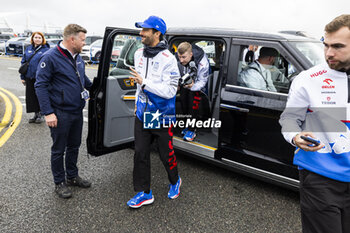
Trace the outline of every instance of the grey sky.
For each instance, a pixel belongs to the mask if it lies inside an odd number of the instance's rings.
[[[265,31],[290,30],[304,30],[319,38],[323,33],[324,25],[338,15],[350,12],[350,4],[345,0],[317,0],[291,0],[287,1],[275,0],[198,0],[191,1],[187,0],[176,0],[172,1],[164,0],[130,0],[126,1],[116,0],[71,0],[51,1],[33,0],[29,1],[15,0],[1,0],[0,17],[0,27],[4,27],[4,18],[17,31],[22,31],[26,26],[27,18],[32,30],[44,30],[44,23],[62,28],[69,23],[77,23],[87,28],[89,34],[98,34],[102,35],[106,26],[133,28],[136,21],[142,21],[150,15],[157,15],[163,18],[169,27],[218,27]]]

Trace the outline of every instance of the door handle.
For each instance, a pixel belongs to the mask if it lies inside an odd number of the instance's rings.
[[[243,108],[238,107],[236,106],[225,104],[220,104],[220,107],[231,110],[242,112],[248,113],[249,111],[249,109]]]
[[[134,101],[136,97],[133,95],[123,95],[122,98],[124,101]]]
[[[239,103],[245,104],[249,104],[252,105],[256,103],[253,101],[247,100],[245,101],[236,101]]]

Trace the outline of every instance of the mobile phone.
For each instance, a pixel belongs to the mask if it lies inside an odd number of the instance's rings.
[[[316,146],[320,145],[320,141],[312,138],[310,137],[304,136],[300,136],[302,139],[311,143]]]

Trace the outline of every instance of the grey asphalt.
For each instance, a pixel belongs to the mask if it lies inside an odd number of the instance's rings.
[[[3,99],[0,98],[0,119],[2,119],[4,112],[5,108],[5,104],[3,100]]]
[[[151,205],[134,210],[127,207],[126,203],[134,194],[132,185],[133,149],[128,149],[98,157],[87,157],[86,147],[87,123],[84,124],[83,137],[79,161],[80,175],[91,180],[93,184],[90,189],[73,188],[73,198],[66,200],[58,198],[55,193],[50,167],[50,149],[51,141],[48,128],[43,124],[28,124],[28,119],[32,116],[24,111],[22,121],[11,137],[0,150],[0,232],[190,232],[301,232],[298,193],[246,177],[230,171],[178,154],[177,158],[183,183],[180,196],[174,200],[167,199],[168,182],[166,173],[155,150],[151,153],[152,173],[152,188],[156,201]],[[15,67],[16,61],[0,60],[0,85],[18,96],[24,96],[23,87],[17,83],[15,70],[7,67]],[[91,78],[96,70],[89,70]]]

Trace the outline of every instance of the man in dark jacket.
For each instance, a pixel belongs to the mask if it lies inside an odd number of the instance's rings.
[[[79,54],[85,44],[86,33],[86,29],[76,24],[70,24],[65,27],[63,34],[64,40],[59,42],[57,46],[50,50],[43,56],[39,62],[35,86],[42,113],[45,117],[46,123],[50,128],[53,144],[51,148],[51,167],[55,184],[55,192],[62,198],[68,198],[72,196],[72,191],[66,186],[69,185],[87,188],[91,186],[90,182],[81,178],[78,174],[77,162],[82,133],[83,119],[82,111],[89,96],[87,89],[92,85],[89,79],[85,74],[85,64]]]

